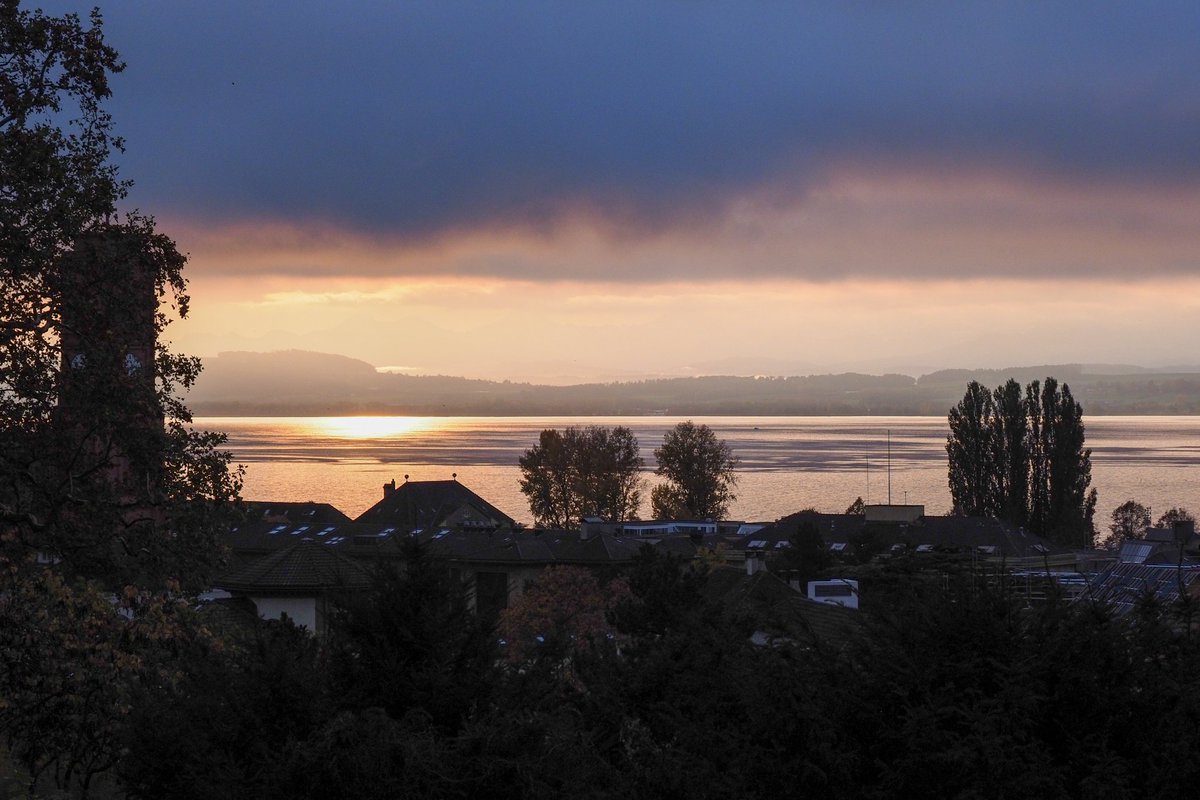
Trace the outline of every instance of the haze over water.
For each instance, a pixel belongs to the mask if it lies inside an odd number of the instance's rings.
[[[528,506],[520,492],[518,457],[536,442],[540,430],[575,425],[624,425],[631,429],[640,443],[649,487],[653,482],[653,452],[676,417],[317,417],[290,418],[198,417],[196,427],[227,432],[236,461],[247,466],[244,496],[249,500],[327,501],[354,518],[381,498],[381,485],[388,481],[449,479],[452,475],[517,520],[531,522]],[[891,502],[924,503],[927,513],[940,514],[950,511],[944,444],[948,426],[944,417],[697,417],[730,443],[740,461],[738,495],[731,518],[767,521],[812,506],[823,512],[842,512],[857,496],[874,503],[888,502],[889,430]],[[1086,420],[1087,445],[1092,448],[1093,484],[1099,492],[1096,526],[1104,534],[1112,509],[1129,498],[1150,506],[1156,517],[1174,505],[1200,512],[1200,417],[1137,417],[1094,417]]]

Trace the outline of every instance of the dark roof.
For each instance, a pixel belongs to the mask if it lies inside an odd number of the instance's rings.
[[[214,582],[215,586],[231,591],[253,593],[303,594],[341,588],[361,588],[369,585],[370,579],[366,569],[358,563],[315,540],[303,539],[290,547],[263,557],[231,571]]]
[[[248,522],[268,521],[306,523],[350,522],[351,518],[329,503],[302,502],[245,501]]]
[[[427,528],[411,535],[397,525],[357,523],[332,523],[324,525],[277,523],[257,523],[233,528],[225,539],[237,563],[253,564],[270,554],[290,549],[300,542],[310,539],[315,546],[358,560],[402,557],[402,543],[413,536],[428,545],[433,555],[453,561],[480,563],[541,565],[556,563],[591,565],[626,563],[633,560],[641,546],[649,542],[639,537],[623,537],[611,534],[596,534],[585,540],[575,531],[509,529],[491,530],[448,528]],[[687,537],[678,537],[677,542],[692,556],[697,545]]]
[[[390,484],[384,487],[385,497],[354,520],[363,523],[388,523],[402,526],[406,529],[423,529],[445,525],[450,517],[468,507],[465,524],[493,528],[514,526],[517,522],[456,480],[442,481],[407,481],[393,488]]]
[[[576,531],[536,530],[505,530],[493,532],[462,530],[422,531],[419,538],[430,544],[431,552],[448,560],[481,563],[542,565],[547,564],[565,564],[596,565],[626,563],[633,560],[644,542],[637,538],[625,538],[602,532],[583,540]]]
[[[304,523],[299,524],[284,522],[256,522],[235,527],[230,530],[225,541],[236,557],[256,556],[288,548],[307,538],[350,555],[371,554],[393,550],[395,541],[407,535],[395,525],[381,524],[362,524],[350,522]]]
[[[926,549],[976,551],[985,555],[1017,558],[1057,552],[1067,552],[1064,548],[998,519],[962,516],[922,516],[911,524],[888,522],[867,522],[863,515],[801,512],[781,519],[772,525],[738,539],[734,549],[775,550],[794,535],[801,524],[809,523],[815,525],[826,545],[848,545],[860,537],[871,534],[884,546],[901,545],[921,552]]]

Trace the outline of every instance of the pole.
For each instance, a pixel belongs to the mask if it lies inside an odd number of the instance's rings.
[[[887,431],[887,468],[888,490],[888,505],[892,504],[891,470],[890,432],[890,428]]]

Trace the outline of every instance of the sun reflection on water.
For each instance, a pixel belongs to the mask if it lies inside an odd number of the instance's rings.
[[[347,439],[376,439],[397,438],[429,430],[435,426],[433,417],[370,416],[361,417],[326,417],[312,418],[307,426],[315,434],[329,437]]]

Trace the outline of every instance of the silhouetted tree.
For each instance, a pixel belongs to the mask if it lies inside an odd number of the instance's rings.
[[[1172,528],[1176,522],[1195,521],[1195,517],[1186,508],[1180,507],[1173,507],[1161,515],[1155,524],[1158,528]]]
[[[789,538],[788,545],[777,554],[771,563],[771,571],[780,573],[785,580],[797,580],[803,585],[808,581],[818,577],[821,572],[831,565],[833,559],[816,524],[809,520],[800,520]]]
[[[850,515],[861,515],[865,514],[865,504],[861,496],[856,498],[854,502],[849,505],[844,513]]]
[[[985,516],[990,515],[995,511],[995,486],[999,470],[997,458],[996,432],[993,426],[994,408],[992,394],[980,383],[972,381],[968,386],[963,399],[950,410],[948,417],[950,430],[946,445],[949,467],[948,474],[954,514]]]
[[[666,482],[655,487],[652,492],[653,515],[660,519],[722,519],[736,496],[733,490],[736,483],[735,471],[738,462],[728,444],[722,440],[706,425],[697,425],[690,420],[678,424],[665,435],[662,446],[654,451],[658,465],[655,473],[666,478]]]
[[[548,429],[541,433],[538,444],[526,451],[519,461],[522,475],[520,483],[521,490],[527,497],[536,522],[540,525],[559,528],[577,527],[584,516],[595,515],[609,520],[636,519],[641,501],[641,471],[643,464],[636,438],[627,427],[569,427],[563,431]]]
[[[186,260],[148,216],[117,214],[128,185],[119,179],[111,156],[121,147],[106,109],[110,76],[124,69],[115,50],[106,43],[98,10],[87,20],[23,10],[15,0],[0,0],[0,576],[0,630],[12,638],[0,646],[0,740],[28,768],[36,795],[54,789],[86,795],[93,776],[113,763],[129,710],[129,698],[141,683],[169,680],[152,667],[171,650],[172,626],[158,621],[141,599],[205,586],[221,558],[218,540],[240,484],[217,435],[195,432],[180,396],[199,372],[199,361],[173,354],[158,339],[168,321],[161,304],[186,317],[189,300],[182,271]]]
[[[1093,520],[1097,493],[1091,488],[1091,450],[1084,447],[1085,432],[1081,407],[1073,398],[1067,385],[1063,384],[1060,391],[1057,380],[1047,377],[1039,392],[1038,382],[1034,380],[1026,390],[1031,422],[1031,482],[1028,527],[1035,532],[1072,547],[1092,547],[1095,535]]]
[[[1060,388],[1055,378],[1047,378],[1043,385],[1035,381],[1027,386],[1022,400],[1019,385],[1012,379],[991,393],[975,381],[970,384],[963,399],[948,414],[950,432],[947,437],[948,481],[956,513],[1001,518],[1071,546],[1091,546],[1094,538],[1093,518],[1096,500],[1095,489],[1089,490],[1091,479],[1090,450],[1084,448],[1083,412],[1065,384]]]
[[[1112,511],[1110,528],[1111,534],[1110,545],[1116,546],[1127,540],[1145,538],[1146,529],[1151,525],[1151,516],[1149,508],[1133,500],[1127,500]]]

